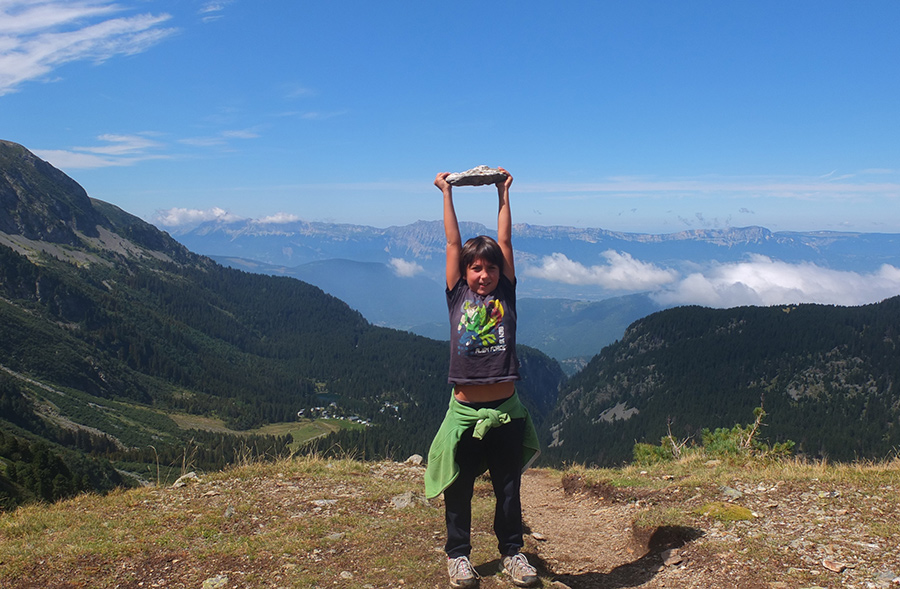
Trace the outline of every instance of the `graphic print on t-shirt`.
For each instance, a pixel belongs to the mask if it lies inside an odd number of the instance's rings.
[[[468,300],[464,301],[460,320],[457,331],[460,336],[458,342],[458,354],[470,356],[504,351],[506,347],[506,341],[502,322],[504,315],[504,309],[502,304],[497,298],[488,301],[476,302]]]

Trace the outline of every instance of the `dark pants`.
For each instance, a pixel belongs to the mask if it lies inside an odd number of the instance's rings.
[[[524,545],[520,493],[522,462],[522,449],[525,427],[525,419],[514,419],[510,423],[490,429],[481,440],[472,438],[472,428],[464,433],[457,447],[456,461],[460,469],[458,477],[444,492],[447,539],[445,550],[449,557],[469,556],[471,549],[471,508],[474,484],[479,472],[479,467],[486,461],[496,499],[494,527],[500,553],[505,556],[517,554]]]

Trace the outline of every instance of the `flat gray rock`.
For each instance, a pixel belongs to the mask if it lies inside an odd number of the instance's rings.
[[[446,177],[446,181],[453,186],[476,186],[492,184],[506,180],[507,174],[495,168],[491,168],[485,165],[481,165],[466,171],[457,173],[453,173]]]

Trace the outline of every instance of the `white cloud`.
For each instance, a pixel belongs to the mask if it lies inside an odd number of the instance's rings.
[[[230,130],[222,131],[216,135],[186,138],[178,140],[179,143],[195,147],[212,147],[226,145],[229,139],[253,139],[261,137],[256,129],[245,129],[243,130]]]
[[[115,158],[87,153],[80,153],[63,150],[34,150],[34,153],[39,157],[47,161],[56,168],[64,170],[77,169],[86,169],[129,165],[134,162],[120,158]]]
[[[202,16],[202,22],[211,22],[223,18],[221,12],[225,10],[226,6],[231,3],[230,0],[226,1],[209,1],[204,3],[198,11]]]
[[[676,271],[637,260],[627,253],[609,250],[603,254],[608,263],[604,265],[586,266],[558,253],[544,257],[540,265],[525,268],[524,275],[572,285],[597,285],[612,291],[649,291],[653,299],[665,306],[692,304],[718,308],[752,305],[763,306],[800,303],[813,303],[852,306],[873,303],[900,294],[900,269],[885,264],[877,272],[865,273],[829,269],[807,262],[795,264],[772,259],[761,255],[753,255],[747,261],[717,264],[683,275]]]
[[[238,221],[242,218],[218,207],[210,209],[197,209],[175,208],[164,210],[158,210],[154,216],[154,223],[166,227],[178,227],[197,224],[208,221],[217,220],[227,222]]]
[[[609,264],[603,265],[587,266],[569,259],[563,253],[555,253],[544,257],[540,266],[533,266],[525,269],[525,275],[575,285],[599,285],[610,290],[630,291],[655,289],[675,281],[678,277],[677,272],[637,260],[627,253],[608,250],[602,254]]]
[[[106,134],[98,137],[99,141],[105,141],[107,145],[73,147],[68,150],[34,150],[35,154],[51,163],[55,167],[65,170],[97,168],[119,166],[127,166],[150,159],[164,159],[170,156],[152,154],[147,152],[163,145],[142,135],[124,135]]]
[[[286,87],[286,93],[285,97],[288,99],[294,99],[312,96],[315,95],[315,91],[308,87],[295,84],[293,84]]]
[[[193,147],[211,147],[220,146],[226,144],[225,138],[221,136],[209,136],[207,137],[200,137],[186,138],[178,140],[179,143]]]
[[[330,112],[312,111],[306,112],[301,114],[300,117],[305,120],[324,120],[345,115],[348,112],[345,110],[338,111],[328,111]]]
[[[390,261],[390,265],[397,276],[406,278],[415,276],[425,271],[424,268],[416,262],[408,261],[398,258],[392,258]]]
[[[0,96],[17,90],[24,82],[45,78],[53,71],[67,63],[86,60],[101,62],[119,55],[133,55],[147,50],[175,32],[175,28],[166,28],[161,25],[171,18],[168,14],[155,15],[147,14],[117,18],[106,18],[112,13],[122,10],[121,6],[107,1],[85,0],[78,1],[62,0],[2,0],[0,4]]]
[[[717,265],[703,272],[692,273],[670,287],[653,294],[653,298],[663,305],[692,304],[721,308],[748,305],[766,306],[796,303],[812,303],[846,305],[858,305],[872,303],[900,294],[900,269],[885,264],[876,272],[868,274],[828,269],[809,263],[793,264],[754,255],[749,261]]]
[[[256,131],[251,129],[246,129],[242,130],[231,130],[222,132],[222,136],[226,138],[249,139],[259,138],[260,134]]]
[[[283,212],[279,212],[275,214],[256,220],[260,223],[267,224],[280,224],[296,222],[300,220],[300,217],[296,215]]]
[[[149,138],[157,134],[150,132],[144,132],[140,134],[104,134],[96,137],[101,144],[94,146],[77,146],[64,150],[48,150],[34,149],[35,153],[56,167],[65,170],[96,168],[122,166],[129,166],[149,159],[169,159],[178,156],[155,154],[151,152],[166,149],[170,146]],[[260,136],[254,129],[224,131],[215,136],[203,138],[189,138],[177,140],[180,144],[203,148],[227,145],[230,139],[252,139]]]
[[[99,140],[109,142],[111,145],[101,146],[97,146],[73,147],[74,151],[118,156],[121,155],[129,155],[137,153],[142,153],[146,150],[152,148],[161,147],[161,144],[146,137],[138,135],[127,135],[105,134],[98,137]]]

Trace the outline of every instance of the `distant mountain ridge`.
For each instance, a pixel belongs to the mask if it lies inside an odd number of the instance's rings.
[[[621,336],[629,323],[647,314],[679,303],[665,303],[640,288],[633,292],[612,290],[599,280],[592,283],[589,275],[579,284],[553,278],[554,272],[531,272],[557,254],[579,265],[583,274],[608,267],[607,251],[624,252],[642,273],[649,267],[685,277],[705,266],[746,262],[755,255],[784,262],[859,273],[875,272],[886,263],[900,268],[900,234],[817,232],[773,232],[762,227],[692,230],[663,235],[616,232],[602,229],[516,224],[514,228],[519,298],[526,313],[521,324],[528,326],[537,317],[541,330],[524,331],[520,340],[575,368]],[[253,272],[298,277],[345,301],[375,324],[407,330],[429,337],[444,339],[446,317],[442,306],[444,245],[443,224],[436,220],[386,228],[301,221],[274,223],[243,221],[208,221],[193,229],[175,234],[180,242],[227,265]],[[492,233],[481,224],[461,223],[463,236]],[[595,312],[576,313],[581,324],[573,325],[574,307],[593,307]],[[396,302],[405,293],[411,301],[401,308]],[[398,273],[398,264],[409,270],[407,274]]]
[[[749,253],[771,256],[784,261],[811,261],[836,269],[870,271],[885,263],[900,265],[900,234],[816,231],[810,232],[773,232],[763,227],[688,230],[667,234],[626,233],[595,228],[515,224],[513,232],[517,254],[526,264],[560,251],[571,259],[587,264],[597,263],[599,253],[607,250],[626,251],[647,262],[677,261],[686,259],[726,261],[738,260]],[[299,221],[279,223],[243,220],[239,221],[210,221],[185,231],[171,230],[174,236],[193,251],[210,255],[240,257],[275,265],[294,266],[309,262],[335,258],[386,263],[397,257],[414,260],[429,268],[441,269],[444,247],[443,227],[441,221],[419,221],[409,225],[384,228],[357,225]],[[461,222],[463,236],[491,234],[492,230],[478,223]]]

